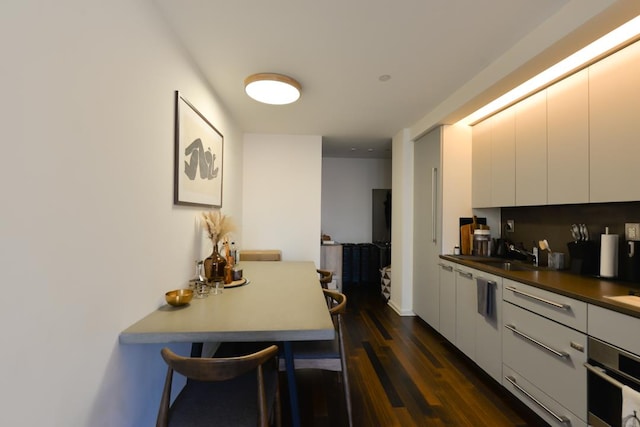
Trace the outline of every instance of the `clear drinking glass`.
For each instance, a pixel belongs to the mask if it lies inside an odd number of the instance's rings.
[[[206,281],[197,281],[195,284],[195,288],[194,290],[196,299],[197,298],[205,298],[209,295],[210,291],[210,288]]]
[[[217,279],[212,282],[211,283],[211,291],[210,289],[211,294],[216,295],[222,294],[224,289],[224,281],[222,280],[217,280]]]

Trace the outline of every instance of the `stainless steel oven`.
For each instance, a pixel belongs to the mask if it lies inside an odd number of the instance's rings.
[[[622,386],[626,385],[640,392],[640,356],[628,352],[593,338],[589,336],[588,345],[588,361],[585,365],[588,377],[587,383],[588,405],[588,422],[590,426],[597,427],[609,426],[616,427],[626,427],[622,423]],[[631,426],[639,425],[632,422]],[[635,422],[640,420],[631,420]]]

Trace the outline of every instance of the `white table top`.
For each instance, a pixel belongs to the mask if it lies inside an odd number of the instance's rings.
[[[228,288],[220,295],[211,295],[203,299],[193,298],[190,304],[180,307],[164,305],[124,330],[119,337],[120,343],[218,342],[225,341],[277,341],[328,340],[334,338],[335,331],[317,275],[315,264],[310,262],[244,261],[238,264],[249,283],[240,287]]]

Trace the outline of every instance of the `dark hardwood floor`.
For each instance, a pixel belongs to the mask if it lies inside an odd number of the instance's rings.
[[[387,305],[375,287],[345,290],[348,297],[348,310],[344,317],[346,349],[351,386],[354,427],[384,426],[545,426],[544,422],[508,393],[433,329],[419,318],[399,316]],[[297,371],[297,378],[303,426],[346,426],[346,412],[342,390],[338,374],[333,372]],[[286,379],[282,376],[283,408],[284,426],[290,425],[287,403]]]

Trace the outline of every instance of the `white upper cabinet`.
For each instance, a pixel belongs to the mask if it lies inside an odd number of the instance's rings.
[[[515,109],[511,107],[493,116],[490,120],[492,124],[491,127],[491,206],[496,207],[511,206],[515,206]]]
[[[515,206],[515,109],[511,107],[473,126],[472,140],[472,206],[476,208],[511,206]]]
[[[590,146],[590,202],[636,201],[640,199],[640,124],[640,42],[630,46],[592,65],[589,70]]]
[[[473,127],[473,207],[496,207],[636,201],[640,200],[640,92],[640,41],[627,47],[527,98]]]
[[[472,131],[472,207],[491,207],[491,124],[490,119],[474,125]]]
[[[515,205],[520,206],[543,205],[547,203],[547,98],[546,91],[541,91],[515,105]]]
[[[547,89],[547,142],[548,156],[547,173],[548,181],[547,204],[572,204],[589,202],[589,91],[588,70],[585,69],[553,85]]]

